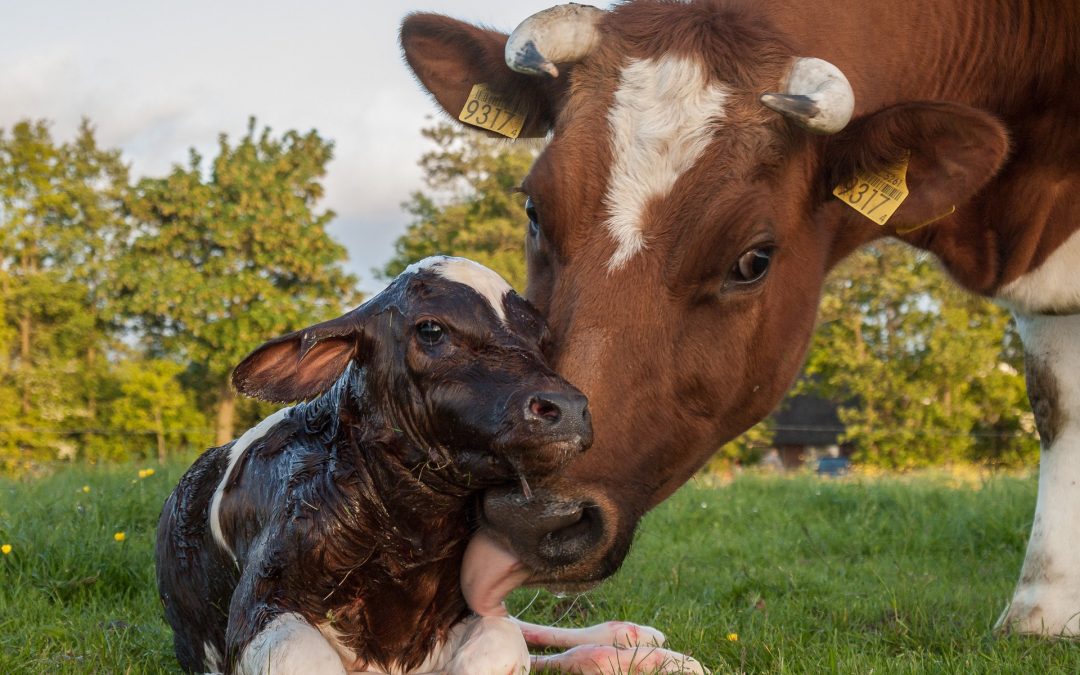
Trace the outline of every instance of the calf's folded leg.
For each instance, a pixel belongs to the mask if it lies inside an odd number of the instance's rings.
[[[561,628],[539,625],[512,619],[521,631],[527,643],[532,646],[566,648],[585,645],[598,645],[625,648],[641,646],[660,647],[665,643],[665,635],[655,628],[622,621],[610,621],[583,628]]]
[[[576,675],[642,675],[684,673],[703,675],[707,672],[700,663],[691,657],[657,647],[622,648],[606,646],[588,645],[576,647],[560,654],[531,657],[533,668],[539,670],[543,669]]]
[[[338,654],[321,633],[296,613],[285,613],[275,617],[251,640],[241,653],[237,665],[236,672],[241,675],[345,675],[346,671]]]
[[[530,656],[524,639],[520,630],[513,621],[504,617],[476,616],[467,619],[458,625],[448,641],[447,647],[450,651],[450,658],[441,672],[447,675],[522,675],[530,672]]]

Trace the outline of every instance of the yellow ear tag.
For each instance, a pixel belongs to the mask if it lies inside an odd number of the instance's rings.
[[[486,84],[475,84],[472,89],[457,119],[467,124],[492,131],[515,140],[521,133],[525,120],[525,114],[511,109],[505,100],[494,94]]]
[[[909,194],[906,182],[906,174],[909,159],[905,158],[901,163],[894,167],[877,172],[856,175],[851,185],[839,185],[833,190],[833,194],[842,201],[866,217],[880,225],[885,225]]]

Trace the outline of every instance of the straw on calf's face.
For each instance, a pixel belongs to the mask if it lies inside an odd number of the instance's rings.
[[[493,273],[469,261],[437,257],[412,267],[379,295],[345,316],[272,340],[253,352],[233,373],[239,391],[273,401],[310,400],[277,413],[230,445],[207,451],[185,475],[165,505],[158,530],[157,571],[159,588],[181,665],[190,670],[262,671],[268,661],[273,672],[331,672],[448,667],[458,657],[454,672],[494,672],[499,666],[468,650],[477,640],[494,639],[511,667],[527,667],[528,657],[519,629],[492,619],[470,620],[458,577],[468,538],[471,497],[487,486],[542,478],[590,445],[591,431],[585,397],[546,367],[539,352],[546,328],[536,312]]]

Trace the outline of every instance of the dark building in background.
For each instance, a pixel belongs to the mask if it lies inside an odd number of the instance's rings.
[[[849,444],[840,443],[840,438],[846,429],[838,416],[838,403],[812,395],[798,395],[788,397],[771,417],[774,431],[773,445],[776,454],[766,460],[775,465],[780,465],[784,470],[798,469],[811,462],[820,464],[816,468],[846,467],[852,450]],[[818,460],[834,459],[844,459],[844,461],[831,463]]]

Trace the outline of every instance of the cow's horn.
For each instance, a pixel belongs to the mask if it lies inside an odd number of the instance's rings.
[[[599,41],[598,22],[605,12],[593,6],[570,3],[552,7],[534,14],[521,23],[509,37],[505,49],[505,59],[508,66],[514,71],[530,75],[547,75],[553,78],[560,74],[554,63],[576,63],[594,49]]]
[[[849,82],[840,69],[828,62],[821,59],[804,57],[796,59],[786,79],[785,93],[765,93],[760,98],[761,104],[791,119],[801,127],[818,134],[834,134],[843,129],[851,118],[854,108],[854,94]]]

